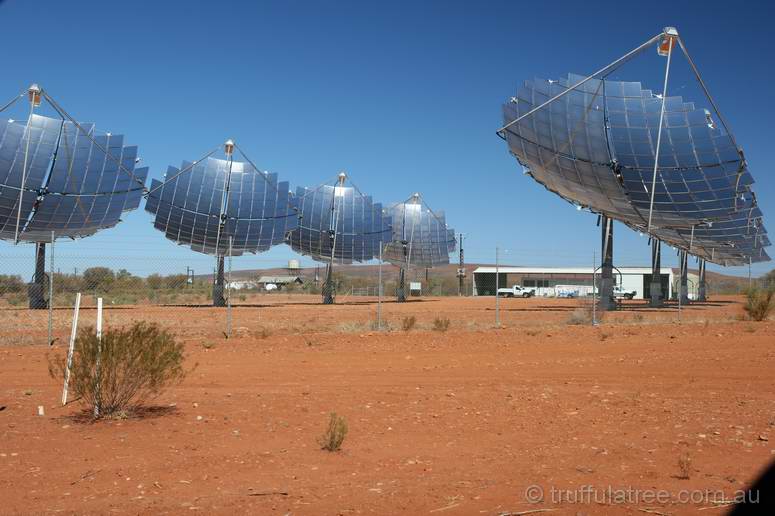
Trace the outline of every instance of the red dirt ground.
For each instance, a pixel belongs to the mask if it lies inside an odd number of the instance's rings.
[[[775,458],[775,323],[739,322],[740,298],[723,298],[684,309],[678,324],[676,309],[655,312],[633,302],[596,328],[566,323],[578,301],[502,299],[503,329],[494,329],[493,298],[430,298],[405,304],[383,303],[383,316],[395,330],[385,334],[368,329],[377,305],[369,300],[334,306],[317,306],[317,298],[266,296],[271,303],[234,309],[234,337],[223,339],[224,310],[159,307],[107,309],[108,326],[139,319],[162,320],[186,341],[189,365],[199,364],[186,380],[155,400],[157,408],[141,418],[85,423],[78,421],[79,405],[58,406],[62,385],[47,375],[47,346],[8,342],[13,321],[30,320],[19,341],[45,339],[45,315],[17,310],[0,310],[6,339],[0,355],[0,513],[235,514],[497,514],[552,508],[552,514],[643,514],[642,509],[667,514],[693,514],[702,507],[715,507],[705,514],[723,514],[712,499],[683,504],[678,499],[693,490],[717,490],[730,499]],[[316,443],[332,410],[346,417],[351,429],[339,453],[323,452]],[[665,490],[672,499],[661,501],[605,498],[607,489]],[[57,311],[55,352],[62,353],[70,311]],[[533,484],[543,489],[544,500],[533,504],[525,492]],[[417,327],[407,333],[399,330],[404,316],[416,315]],[[431,329],[436,316],[452,320],[446,333]],[[682,479],[679,458],[689,457],[688,479]],[[561,502],[551,489],[572,491]],[[45,406],[45,417],[36,416],[38,405]],[[87,325],[94,312],[81,313]]]

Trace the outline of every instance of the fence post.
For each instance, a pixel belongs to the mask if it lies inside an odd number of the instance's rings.
[[[49,346],[53,346],[53,313],[54,295],[53,297],[54,290],[53,286],[54,280],[54,249],[55,235],[53,230],[51,233],[50,257],[49,259],[50,263],[49,272],[49,289],[48,312],[48,342]]]
[[[229,251],[228,262],[227,285],[226,292],[227,290],[227,322],[226,337],[227,339],[231,337],[232,329],[232,314],[231,295],[232,273],[232,254],[233,236],[229,235]]]
[[[377,327],[378,331],[381,330],[381,313],[382,291],[382,247],[380,244],[379,253],[379,271],[378,276],[379,280],[378,287],[378,296],[377,319]]]
[[[68,352],[66,366],[63,392],[62,397],[62,406],[66,405],[68,391],[68,387],[73,358],[74,348],[76,337],[79,311],[81,299],[81,294],[79,291],[76,295],[74,311]]]
[[[97,348],[97,352],[95,372],[95,396],[94,417],[97,418],[100,416],[101,401],[100,394],[101,380],[100,375],[101,353],[102,324],[103,306],[103,297],[97,297],[97,315],[96,326]]]
[[[597,325],[596,312],[596,273],[597,269],[596,264],[596,253],[593,249],[593,259],[592,282],[592,325],[595,326]]]

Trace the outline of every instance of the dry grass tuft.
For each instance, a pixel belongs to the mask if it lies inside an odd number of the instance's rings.
[[[436,331],[445,332],[449,329],[450,325],[450,319],[445,317],[441,318],[436,316],[433,323],[433,330]]]
[[[401,326],[402,330],[406,332],[410,331],[415,327],[416,323],[416,318],[413,314],[412,316],[405,317],[402,319],[402,323]]]
[[[682,479],[689,479],[691,475],[691,470],[692,462],[691,458],[688,453],[686,453],[678,457],[678,462],[679,474],[677,478]]]
[[[341,333],[356,333],[364,331],[364,327],[363,323],[355,321],[346,321],[348,322],[343,322],[338,325],[338,331]]]
[[[340,449],[348,431],[348,427],[345,418],[337,415],[334,411],[330,415],[329,423],[325,433],[317,440],[322,449],[332,452],[337,451]]]
[[[569,316],[566,323],[570,325],[587,325],[592,324],[593,319],[592,314],[592,309],[588,307],[584,307],[575,309]]]

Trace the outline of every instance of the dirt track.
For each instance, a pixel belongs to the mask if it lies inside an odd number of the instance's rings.
[[[190,364],[199,364],[185,382],[156,400],[158,408],[144,418],[88,424],[77,422],[78,406],[57,407],[62,385],[48,377],[45,346],[9,345],[0,348],[0,462],[0,513],[120,513],[397,514],[495,514],[536,509],[558,509],[551,514],[643,514],[642,508],[673,514],[688,514],[714,503],[677,503],[681,490],[720,490],[729,498],[775,458],[775,323],[738,322],[739,300],[728,298],[682,311],[682,324],[675,323],[677,311],[654,312],[631,305],[596,328],[565,323],[578,302],[557,300],[502,300],[504,329],[494,329],[493,299],[435,299],[383,306],[384,317],[395,329],[407,315],[416,315],[418,330],[381,333],[368,329],[377,307],[369,301],[324,308],[311,299],[273,297],[269,307],[239,307],[234,310],[234,338],[220,338],[222,314],[214,309],[156,308],[107,310],[108,325],[141,318],[163,321],[178,331],[187,344]],[[552,489],[575,490],[587,485],[616,489],[667,490],[674,500],[666,503],[589,503],[553,502]],[[316,443],[331,410],[346,416],[351,430],[340,453],[325,453]],[[534,483],[544,489],[544,502],[530,503],[524,491]],[[451,319],[447,333],[430,330],[435,317]],[[19,311],[0,311],[0,318],[44,317]],[[680,457],[690,458],[689,479],[681,479]],[[61,310],[57,332],[65,330],[69,313]],[[36,416],[37,405],[45,406],[46,416]]]

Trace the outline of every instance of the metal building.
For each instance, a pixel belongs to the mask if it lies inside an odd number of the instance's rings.
[[[508,287],[515,285],[535,290],[535,296],[556,297],[567,296],[570,292],[575,296],[591,295],[593,286],[593,267],[527,267],[501,266],[497,268],[499,287]],[[623,267],[614,269],[614,283],[625,290],[637,292],[633,299],[646,299],[650,297],[650,287],[652,276],[652,267]],[[496,266],[485,266],[474,269],[473,280],[473,296],[494,295],[496,282]],[[662,292],[667,292],[670,299],[673,295],[675,287],[674,273],[672,268],[662,267],[660,271],[660,282],[662,286]],[[600,271],[595,276],[599,290]]]

